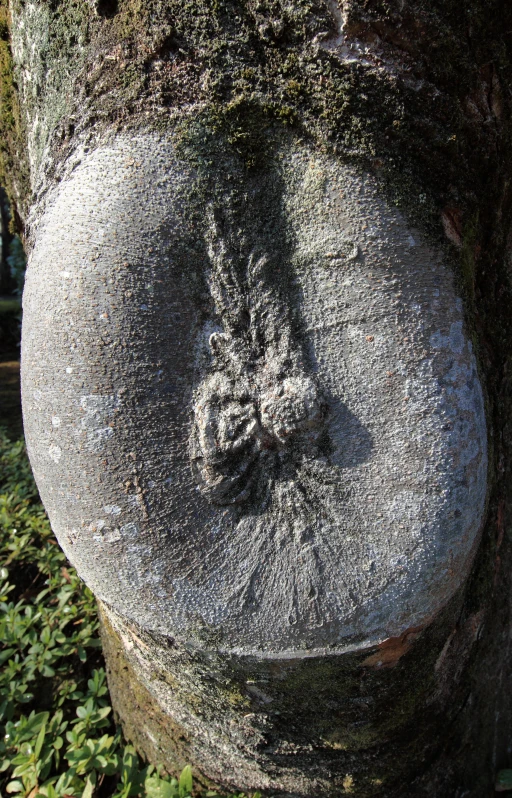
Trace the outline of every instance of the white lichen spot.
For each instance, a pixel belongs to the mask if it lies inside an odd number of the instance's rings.
[[[114,528],[116,529],[106,531],[104,538],[105,542],[110,543],[116,542],[121,540],[121,534],[119,528]]]
[[[80,423],[81,429],[85,432],[88,448],[92,451],[99,451],[107,440],[113,437],[114,431],[110,424],[109,419],[114,415],[118,405],[118,400],[113,396],[104,396],[92,394],[81,397],[80,405],[85,414]]]
[[[450,347],[453,353],[461,354],[464,348],[465,343],[465,339],[462,328],[463,324],[462,320],[452,323],[450,330]]]
[[[99,519],[89,524],[88,528],[93,534],[93,539],[98,542],[103,542],[104,538],[103,530],[106,525],[105,519]]]
[[[60,417],[56,416],[53,416],[51,420],[53,426],[57,428],[60,427],[61,423],[61,421]]]
[[[106,514],[113,515],[118,515],[121,513],[121,509],[122,508],[117,505],[106,505],[103,509]]]
[[[48,453],[51,459],[57,464],[60,460],[62,455],[62,451],[60,447],[55,445],[53,445],[49,448]]]
[[[327,265],[340,265],[344,263],[353,261],[357,259],[359,254],[359,248],[358,244],[351,240],[347,239],[341,239],[334,250],[327,251],[324,255]]]
[[[88,529],[92,532],[101,531],[106,525],[106,523],[104,519],[99,519],[89,524],[89,525]]]
[[[440,330],[437,331],[430,336],[430,344],[433,349],[449,349],[455,354],[461,354],[464,348],[465,342],[465,338],[462,329],[463,322],[460,320],[451,324],[449,334],[445,337]]]
[[[68,374],[72,374],[73,372],[73,367],[68,367],[70,366],[66,367],[66,373]]]

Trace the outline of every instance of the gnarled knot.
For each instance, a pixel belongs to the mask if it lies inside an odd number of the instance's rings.
[[[275,440],[278,445],[285,445],[296,433],[309,431],[317,433],[319,423],[323,414],[317,386],[311,377],[302,374],[283,379],[275,384],[264,387],[259,396],[259,411],[262,428]]]
[[[214,503],[231,504],[247,500],[258,485],[260,498],[277,472],[303,453],[309,458],[314,452],[325,408],[315,377],[307,373],[293,330],[289,312],[289,299],[282,295],[284,270],[265,254],[246,253],[238,226],[218,217],[212,208],[207,233],[208,253],[211,266],[207,279],[216,317],[223,330],[210,335],[209,342],[212,359],[212,370],[201,382],[194,396],[194,421],[191,448],[192,462],[198,474],[200,490]]]
[[[192,457],[200,477],[200,487],[212,502],[223,504],[240,503],[248,498],[255,480],[261,476],[261,468],[270,467],[269,456],[280,458],[293,448],[307,448],[311,451],[319,434],[324,411],[324,407],[317,384],[313,378],[304,373],[296,373],[289,376],[276,375],[273,369],[263,365],[235,375],[216,370],[205,379],[197,393],[194,409],[194,433]]]

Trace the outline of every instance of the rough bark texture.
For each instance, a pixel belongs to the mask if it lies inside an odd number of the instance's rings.
[[[458,679],[466,669],[469,649],[479,630],[479,620],[471,616],[460,629],[449,653],[445,650],[447,638],[453,633],[453,616],[460,617],[461,602],[459,596],[423,634],[421,644],[415,643],[417,631],[389,640],[378,649],[344,655],[269,661],[188,650],[164,638],[149,634],[103,610],[103,629],[112,693],[128,735],[151,760],[177,763],[192,761],[215,782],[234,787],[242,783],[246,789],[264,789],[275,795],[338,795],[352,792],[359,795],[431,795],[454,794],[463,787],[463,774],[458,774],[459,782],[446,779],[434,788],[430,781],[424,787],[415,778],[424,765],[438,756],[446,739],[439,735],[439,727],[454,723],[467,688]],[[128,699],[125,684],[127,670],[133,691]],[[161,721],[167,717],[173,719],[170,727]],[[476,789],[487,794],[482,781]]]
[[[3,160],[18,213],[37,246],[38,224],[55,183],[113,132],[129,136],[141,129],[175,136],[192,169],[207,175],[221,153],[230,152],[250,177],[267,163],[269,142],[286,129],[329,157],[372,174],[382,193],[453,267],[464,302],[465,324],[472,337],[486,397],[489,461],[486,523],[470,577],[431,622],[358,652],[298,659],[286,663],[214,653],[211,637],[198,649],[139,627],[105,608],[104,635],[114,701],[128,732],[147,755],[172,763],[189,759],[214,780],[248,788],[259,786],[299,795],[352,793],[360,795],[491,796],[496,769],[510,764],[510,607],[511,533],[510,319],[511,51],[512,11],[506,2],[348,2],[340,4],[310,0],[291,2],[147,2],[14,2],[10,19],[12,64],[2,28],[2,100],[12,111],[1,118],[6,132]],[[174,711],[176,729],[162,731],[162,719],[142,730],[139,721],[148,707],[153,715]],[[203,487],[224,490],[222,464],[214,476],[203,467]],[[221,729],[204,745],[208,727]],[[19,107],[9,79],[15,78]],[[14,170],[24,151],[26,162]]]

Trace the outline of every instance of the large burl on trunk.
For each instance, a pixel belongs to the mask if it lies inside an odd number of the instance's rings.
[[[2,43],[3,172],[31,253],[24,297],[23,398],[26,438],[37,483],[59,542],[99,600],[111,696],[127,735],[150,760],[172,769],[190,762],[205,783],[292,796],[491,796],[497,770],[509,762],[511,505],[510,352],[511,59],[512,10],[507,2],[278,0],[117,0],[11,1]]]

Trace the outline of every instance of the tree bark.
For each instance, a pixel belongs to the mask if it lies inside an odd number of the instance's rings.
[[[3,71],[2,98],[12,111],[5,126],[4,171],[31,253],[24,300],[23,397],[27,442],[38,485],[59,541],[100,600],[104,645],[113,704],[129,736],[149,759],[172,768],[190,761],[203,781],[287,795],[485,796],[493,794],[496,772],[510,764],[510,392],[511,10],[506,2],[367,2],[213,0],[13,2],[9,15],[11,61]]]

